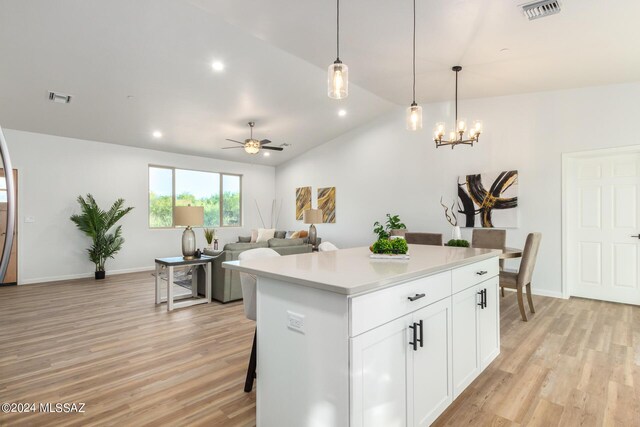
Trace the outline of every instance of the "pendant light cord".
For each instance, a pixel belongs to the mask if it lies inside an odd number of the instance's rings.
[[[416,53],[415,54],[416,48],[416,2],[417,1],[413,0],[413,87],[412,91],[413,95],[413,102],[415,105],[415,97],[416,77],[416,73],[415,69],[416,69],[415,63]]]
[[[336,17],[337,17],[336,21],[337,35],[336,41],[337,47],[337,60],[339,60],[339,48],[340,28],[340,8],[339,4],[340,2],[341,1],[337,0],[337,12]]]
[[[458,75],[459,71],[456,71],[455,90],[455,127],[457,130],[458,122]]]

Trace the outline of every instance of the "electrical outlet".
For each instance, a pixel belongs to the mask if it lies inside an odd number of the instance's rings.
[[[295,330],[302,333],[305,333],[304,326],[304,320],[305,316],[301,314],[295,313],[287,310],[288,318],[288,328]]]

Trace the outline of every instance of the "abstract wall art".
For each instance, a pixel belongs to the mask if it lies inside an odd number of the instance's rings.
[[[326,187],[324,188],[318,188],[317,193],[317,203],[318,209],[321,209],[323,213],[323,223],[336,223],[336,187]]]
[[[462,176],[458,178],[458,211],[463,217],[459,224],[465,227],[504,228],[518,227],[518,170],[512,170],[495,173],[485,173]]]
[[[311,208],[311,187],[301,187],[296,189],[296,220],[302,220],[304,211]]]

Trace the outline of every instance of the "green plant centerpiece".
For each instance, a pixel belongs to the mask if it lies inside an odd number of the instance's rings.
[[[80,205],[81,213],[72,215],[70,219],[79,229],[92,239],[92,245],[87,250],[90,261],[95,264],[95,275],[96,279],[103,279],[105,276],[105,264],[107,259],[112,258],[120,251],[124,243],[121,226],[116,226],[111,233],[110,231],[119,220],[134,208],[130,207],[123,208],[124,203],[124,199],[117,199],[109,209],[105,211],[100,208],[94,198],[91,194],[87,194],[86,198],[79,196],[77,200]]]
[[[369,248],[374,254],[393,255],[405,255],[408,251],[408,246],[406,241],[403,237],[391,238],[394,230],[402,230],[406,229],[405,223],[402,223],[398,215],[393,215],[387,214],[387,219],[384,225],[377,221],[374,224],[374,228],[373,232],[378,236],[378,240]]]
[[[446,246],[455,247],[463,247],[467,248],[470,247],[470,243],[466,240],[462,239],[452,239],[447,242]]]
[[[374,224],[374,233],[378,235],[379,239],[388,238],[393,234],[395,230],[406,230],[406,224],[402,223],[398,215],[394,215],[386,214],[387,219],[384,225],[377,221]]]

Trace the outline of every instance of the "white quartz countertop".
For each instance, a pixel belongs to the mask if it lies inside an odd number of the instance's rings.
[[[460,266],[499,256],[502,251],[487,249],[447,247],[422,245],[409,245],[410,260],[385,260],[369,258],[369,248],[362,247],[326,252],[318,252],[262,259],[223,262],[222,267],[252,274],[261,277],[267,277],[318,289],[348,295],[352,295],[369,292],[391,286],[395,284],[449,270]]]

